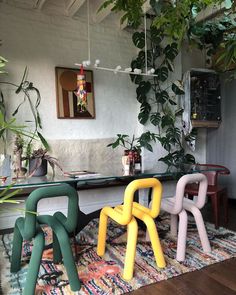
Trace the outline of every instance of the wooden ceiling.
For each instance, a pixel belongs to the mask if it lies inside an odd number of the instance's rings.
[[[79,17],[79,16],[82,11],[86,13],[86,0],[0,0],[0,2],[4,3],[8,5],[20,8],[32,10],[37,10],[47,14],[57,15],[61,15],[66,16],[71,18],[75,18]],[[90,15],[91,21],[98,23],[102,22],[106,17],[112,13],[111,10],[112,6],[110,6],[98,13],[97,10],[105,0],[90,0]],[[120,14],[116,15],[117,21],[120,17]]]
[[[55,15],[61,15],[75,19],[80,17],[83,14],[87,14],[87,0],[0,0],[0,2],[4,3],[8,5],[31,10],[36,10],[46,14]],[[109,6],[98,13],[98,9],[105,0],[90,0],[89,4],[90,10],[90,21],[95,23],[99,23],[105,20],[108,16],[112,14],[112,16],[120,27],[122,29],[126,28],[127,24],[120,25],[119,21],[122,15],[123,14],[117,13],[116,14],[111,11],[112,5]],[[213,6],[215,7],[210,6],[204,11],[200,13],[198,17],[198,21],[203,21],[206,19],[213,17],[213,10],[214,8],[214,13],[217,12],[217,14],[222,11],[222,7],[224,10],[224,5]],[[148,0],[143,7],[144,14],[146,12],[150,12],[151,8]]]

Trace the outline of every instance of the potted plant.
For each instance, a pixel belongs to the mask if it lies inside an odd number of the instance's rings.
[[[55,173],[55,166],[57,166],[63,173],[63,170],[58,161],[58,159],[49,155],[47,149],[40,148],[38,149],[33,151],[31,154],[24,158],[25,160],[28,159],[29,161],[29,177],[34,176],[43,176],[47,174],[47,162],[52,167],[53,175],[54,177]]]
[[[112,147],[114,149],[118,147],[118,146],[122,146],[124,149],[124,156],[127,156],[128,158],[122,161],[124,166],[126,165],[126,162],[128,162],[130,166],[130,170],[133,172],[141,171],[141,148],[145,148],[150,151],[153,151],[151,143],[152,141],[156,142],[156,134],[149,131],[147,131],[140,136],[136,138],[134,134],[130,139],[130,136],[125,134],[117,134],[117,137],[115,141],[107,145],[108,147]]]

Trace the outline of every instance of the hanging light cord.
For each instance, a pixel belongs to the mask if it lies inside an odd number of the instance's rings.
[[[90,5],[89,0],[87,0],[87,30],[88,46],[88,61],[90,61],[91,55],[91,51],[90,36]]]
[[[111,71],[115,73],[123,73],[135,75],[150,76],[154,77],[158,75],[154,74],[155,70],[153,69],[152,69],[148,71],[148,64],[147,43],[147,25],[146,14],[144,14],[144,21],[145,41],[145,71],[146,72],[142,73],[141,69],[136,68],[133,70],[129,67],[122,70],[121,66],[119,65],[117,66],[113,69],[99,66],[100,62],[99,58],[95,60],[94,68],[100,70]],[[91,50],[90,29],[90,5],[89,0],[87,0],[87,29],[88,49],[88,60],[86,60],[81,63],[76,63],[74,64],[81,67],[83,65],[85,68],[91,65]]]
[[[145,73],[147,74],[148,69],[147,60],[147,27],[146,16],[146,12],[144,15],[144,22],[145,38]]]

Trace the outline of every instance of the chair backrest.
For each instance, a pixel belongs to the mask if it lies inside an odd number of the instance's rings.
[[[65,222],[65,227],[69,228],[71,232],[76,228],[78,220],[78,195],[76,190],[67,184],[61,184],[61,185],[39,188],[33,191],[29,196],[26,201],[25,225],[24,230],[24,239],[30,239],[34,237],[36,230],[37,214],[31,213],[29,212],[37,212],[37,207],[38,203],[41,199],[57,197],[64,196],[68,197],[68,205],[67,218]]]
[[[159,214],[160,210],[161,201],[162,193],[162,185],[158,179],[152,178],[148,178],[144,179],[138,179],[131,182],[126,188],[124,196],[123,214],[123,218],[128,221],[127,222],[126,224],[131,221],[132,215],[133,201],[136,190],[137,191],[141,189],[152,188],[153,194],[152,204],[151,209],[141,206],[146,209],[144,210],[147,212],[154,218]]]
[[[218,177],[218,175],[228,175],[230,174],[230,170],[229,169],[225,167],[220,165],[210,164],[197,164],[196,166],[197,170],[199,167],[199,171],[205,175],[206,175],[208,181],[208,185],[217,185]],[[204,172],[204,169],[208,169],[213,171],[208,171]]]
[[[183,200],[185,193],[185,188],[187,184],[195,183],[199,183],[198,196],[202,196],[200,198],[196,198],[196,202],[195,203],[196,207],[201,208],[202,208],[205,203],[206,198],[206,194],[208,185],[207,178],[204,174],[200,173],[195,173],[193,174],[187,174],[181,177],[178,182],[176,188],[175,201],[173,210],[173,214],[178,214],[181,212],[183,204]]]

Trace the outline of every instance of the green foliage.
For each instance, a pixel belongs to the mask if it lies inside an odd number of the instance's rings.
[[[12,183],[3,190],[0,193],[0,204],[7,203],[15,204],[19,204],[19,201],[17,200],[12,200],[11,198],[16,195],[20,192],[22,191],[22,189],[18,189],[11,192],[9,192],[12,187],[15,184],[13,183]]]
[[[236,36],[228,22],[234,22],[234,19],[229,17],[224,19],[218,23],[200,23],[196,24],[196,15],[203,9],[210,5],[220,4],[225,2],[227,9],[231,9],[236,6],[234,1],[228,0],[184,0],[180,1],[160,0],[150,0],[150,4],[156,15],[148,17],[151,19],[151,25],[147,32],[148,36],[147,63],[149,69],[154,68],[156,77],[148,79],[137,75],[131,75],[131,81],[137,85],[136,93],[140,108],[138,119],[141,124],[150,123],[156,127],[157,133],[154,140],[158,140],[167,152],[167,155],[159,160],[167,164],[168,168],[175,167],[179,167],[184,163],[194,163],[195,160],[193,156],[185,153],[183,138],[184,137],[178,123],[179,121],[178,116],[182,115],[182,110],[178,108],[177,103],[178,95],[184,94],[184,89],[181,81],[169,81],[170,73],[174,71],[174,61],[178,54],[184,38],[188,34],[190,43],[198,44],[200,49],[207,48],[207,52],[208,56],[212,56],[218,48],[224,49],[218,58],[217,63],[223,62],[225,67],[229,67],[233,61],[235,64],[236,52]],[[139,24],[143,23],[142,14],[140,12],[145,1],[136,1],[135,6],[133,1],[111,0],[104,3],[114,4],[113,11],[120,11],[137,10],[132,14],[125,14],[130,24]],[[140,50],[136,58],[131,61],[131,69],[137,68],[145,71],[145,40],[143,32],[138,31],[134,33],[132,39],[135,46]],[[196,136],[195,129],[186,139],[187,142],[193,140]]]
[[[236,61],[236,30],[235,11],[235,7],[225,12],[223,16],[220,16],[212,20],[207,21],[203,23],[193,23],[190,28],[188,32],[188,36],[191,43],[197,45],[201,50],[205,48],[207,57],[206,59],[207,63],[213,62],[212,66],[218,71],[223,72],[235,70],[236,75],[235,65]],[[228,7],[230,7],[228,2]]]
[[[142,5],[144,4],[145,0],[106,0],[100,7],[98,11],[98,12],[112,4],[112,11],[124,11],[125,13],[121,19],[121,23],[125,22],[123,21],[128,21],[128,24],[133,27],[136,28],[141,24],[142,10]]]
[[[142,146],[152,151],[151,142],[159,141],[164,149],[167,151],[167,155],[158,160],[165,163],[170,170],[173,167],[180,168],[183,163],[191,163],[195,161],[194,157],[190,154],[186,154],[183,145],[183,135],[178,121],[178,116],[182,114],[177,106],[178,95],[184,94],[183,84],[180,80],[170,81],[169,75],[174,69],[173,63],[179,52],[178,45],[176,42],[167,43],[163,42],[164,38],[163,32],[152,25],[147,32],[147,36],[149,40],[147,52],[148,60],[148,67],[155,70],[154,77],[135,79],[131,79],[137,86],[136,90],[137,100],[140,104],[140,111],[138,117],[139,122],[142,124],[150,123],[156,127],[157,132],[149,137],[149,134],[141,135],[142,141]],[[142,49],[131,63],[131,67],[137,67],[143,71],[145,68],[145,59],[140,57],[146,54]],[[136,32],[132,35],[135,46],[140,49],[143,41],[143,35]],[[119,140],[115,142],[116,147]]]
[[[118,146],[122,146],[124,148],[128,150],[132,150],[140,152],[142,147],[145,148],[150,151],[153,151],[151,144],[151,142],[156,141],[157,138],[155,133],[153,133],[149,131],[148,131],[144,133],[139,137],[135,137],[134,134],[131,139],[130,139],[129,135],[123,134],[117,134],[117,139],[113,142],[107,145],[108,147],[112,147],[114,149],[118,147]]]
[[[128,24],[134,28],[138,28],[143,22],[142,18],[143,14],[142,11],[142,7],[144,3],[149,1],[152,8],[155,13],[155,17],[153,21],[153,29],[160,30],[169,38],[169,42],[171,43],[174,41],[180,45],[184,37],[189,29],[191,24],[196,16],[197,13],[208,6],[212,4],[220,4],[224,2],[226,3],[227,8],[231,8],[233,4],[234,5],[232,0],[182,0],[180,1],[162,0],[157,1],[155,0],[106,0],[99,9],[99,11],[105,8],[110,5],[112,5],[112,10],[117,12],[121,11],[125,13],[120,22],[128,21]]]
[[[45,148],[48,150],[50,149],[48,144],[46,140],[40,132],[42,128],[41,119],[38,109],[41,101],[41,96],[39,91],[33,84],[33,83],[27,80],[28,72],[27,66],[24,71],[23,76],[19,85],[10,82],[0,81],[0,84],[10,85],[15,87],[15,94],[23,94],[23,100],[19,104],[11,116],[15,117],[16,115],[22,107],[25,102],[28,102],[32,115],[33,115],[34,129],[32,132],[25,131],[27,126],[26,125],[22,126],[17,126],[15,118],[6,121],[6,112],[3,94],[0,90],[0,111],[1,117],[0,136],[5,141],[6,139],[5,135],[7,130],[8,130],[14,133],[26,136],[29,138],[29,145],[31,144],[33,139],[39,138]],[[25,122],[31,122],[33,121],[27,120]]]
[[[5,57],[0,56],[0,74],[3,74],[7,72],[4,70],[4,68],[5,66],[8,61],[4,58]]]
[[[4,211],[5,210],[9,211],[9,208],[5,209],[4,206],[4,204],[18,204],[22,203],[22,201],[17,199],[11,199],[18,194],[22,191],[22,189],[18,189],[11,191],[10,191],[14,185],[16,183],[12,183],[5,188],[5,189],[0,192],[0,211]],[[26,210],[21,208],[15,208],[17,209],[11,208],[12,212],[13,211],[27,212],[33,214],[37,214],[37,212],[29,211]]]

